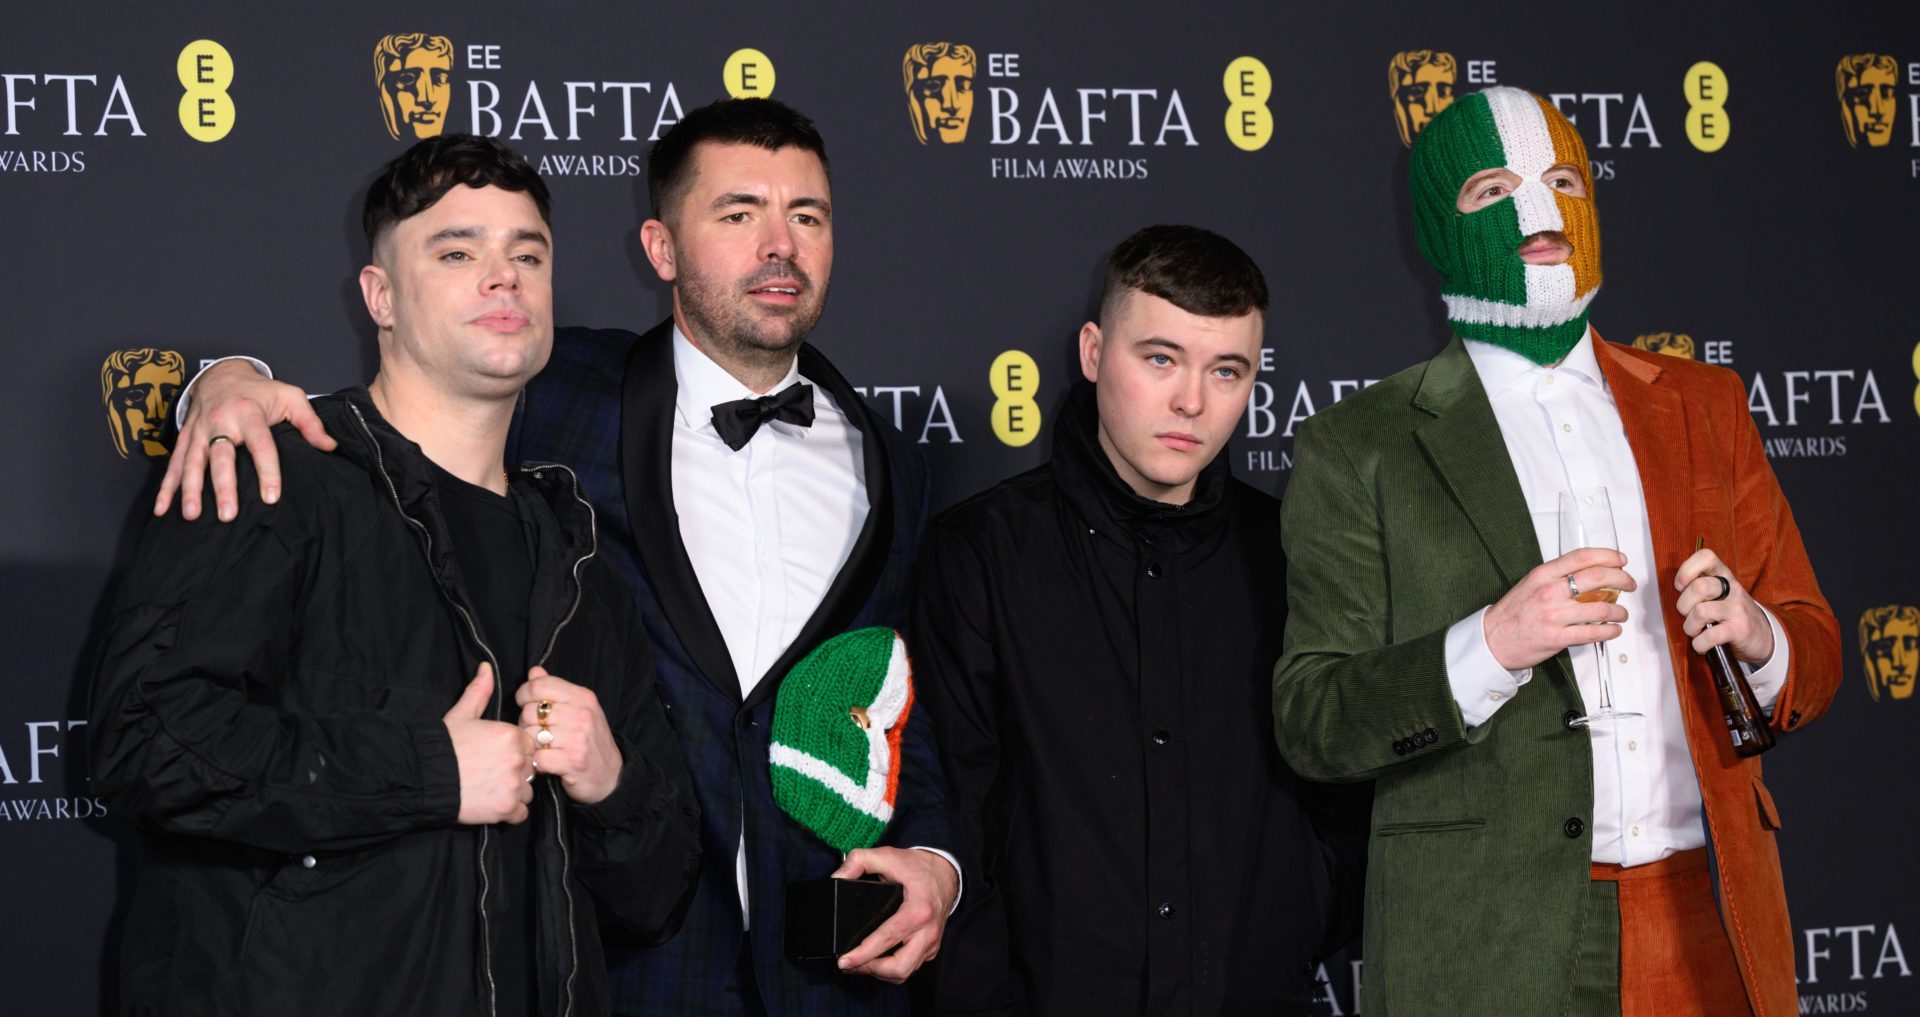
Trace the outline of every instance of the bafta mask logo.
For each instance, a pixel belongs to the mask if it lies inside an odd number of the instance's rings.
[[[1458,66],[1453,54],[1430,50],[1398,52],[1390,63],[1390,85],[1397,128],[1403,145],[1410,147],[1414,139],[1432,119],[1452,103]]]
[[[1690,336],[1682,333],[1657,332],[1637,336],[1632,344],[1636,348],[1655,353],[1687,359],[1695,359],[1695,344]]]
[[[1890,142],[1897,111],[1894,90],[1898,69],[1895,59],[1887,54],[1861,53],[1847,56],[1840,60],[1835,73],[1837,98],[1840,102],[1846,136],[1851,147],[1859,148],[1863,139],[1869,147],[1884,147]]]
[[[1871,697],[1877,701],[1883,698],[1901,700],[1913,698],[1917,678],[1920,673],[1920,608],[1910,605],[1885,605],[1867,610],[1860,618],[1858,633],[1865,674]]]
[[[454,54],[453,45],[448,37],[416,33],[387,35],[377,43],[374,55],[376,83],[386,129],[392,138],[415,140],[438,136],[444,129],[452,95],[451,80]]]
[[[924,145],[934,138],[945,144],[956,144],[965,140],[973,112],[977,56],[971,45],[944,42],[916,44],[907,50],[903,62],[903,81],[916,138]]]
[[[148,457],[164,457],[169,450],[164,441],[165,428],[173,403],[185,380],[185,361],[177,351],[143,348],[113,352],[105,359],[101,371],[102,396],[116,448],[123,459],[137,446]]]

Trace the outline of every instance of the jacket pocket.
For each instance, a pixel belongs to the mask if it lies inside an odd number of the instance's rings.
[[[1760,778],[1754,777],[1753,783],[1760,819],[1766,828],[1777,831],[1782,828],[1780,817],[1772,797]]]
[[[1386,837],[1410,834],[1473,830],[1483,829],[1486,825],[1485,819],[1462,819],[1458,820],[1407,822],[1385,824],[1376,828],[1372,834],[1377,837]]]

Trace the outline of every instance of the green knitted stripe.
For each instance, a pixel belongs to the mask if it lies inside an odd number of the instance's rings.
[[[1584,312],[1567,322],[1547,327],[1519,327],[1455,321],[1450,323],[1461,337],[1492,343],[1517,352],[1538,364],[1551,364],[1561,359],[1576,345],[1587,329],[1588,314]]]
[[[1508,198],[1471,214],[1457,215],[1450,239],[1453,249],[1448,253],[1455,270],[1443,274],[1443,292],[1452,293],[1460,292],[1483,299],[1519,305],[1527,304],[1526,264],[1516,253],[1521,237],[1518,207],[1514,199]]]
[[[792,767],[775,763],[768,769],[774,798],[784,811],[808,828],[825,843],[843,853],[858,848],[870,847],[876,843],[886,828],[886,821],[850,806],[843,793],[810,775]]]
[[[1508,161],[1490,105],[1485,95],[1477,92],[1458,98],[1420,133],[1411,152],[1409,178],[1418,237],[1422,253],[1447,281],[1462,274],[1457,245],[1449,240],[1451,223],[1460,216],[1455,204],[1460,186],[1475,173],[1506,166]]]
[[[790,696],[797,702],[845,702],[865,706],[877,699],[886,678],[894,637],[893,630],[877,627],[844,634],[819,646],[783,680],[780,695],[783,704]],[[869,745],[865,731],[850,720],[844,710],[775,709],[771,740],[799,748],[845,774],[856,785],[864,782],[868,773]]]

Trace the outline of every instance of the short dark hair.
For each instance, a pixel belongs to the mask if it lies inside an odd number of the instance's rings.
[[[654,218],[665,220],[670,206],[684,194],[691,155],[698,143],[749,144],[774,152],[790,145],[815,154],[830,178],[830,169],[824,142],[811,120],[788,105],[769,98],[723,99],[689,111],[656,142],[648,155],[648,196]]]
[[[1118,244],[1108,256],[1099,313],[1103,324],[1108,323],[1127,294],[1135,290],[1164,299],[1191,314],[1212,318],[1230,318],[1268,309],[1269,296],[1264,277],[1250,257],[1238,246],[1216,233],[1190,225],[1153,225],[1137,231]]]
[[[368,188],[363,209],[363,225],[371,255],[377,248],[378,241],[398,223],[430,208],[455,186],[492,187],[528,194],[551,231],[550,194],[540,175],[518,153],[494,138],[469,134],[451,133],[420,140],[386,165]]]

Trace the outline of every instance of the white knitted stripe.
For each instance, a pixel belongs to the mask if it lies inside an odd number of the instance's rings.
[[[1485,93],[1506,157],[1506,168],[1519,176],[1521,182],[1513,195],[1523,237],[1545,231],[1563,231],[1565,227],[1552,191],[1541,182],[1540,177],[1555,164],[1555,151],[1544,113],[1534,96],[1517,88],[1501,86],[1488,89]]]
[[[1592,291],[1577,298],[1542,306],[1525,306],[1502,303],[1464,295],[1446,294],[1442,297],[1448,308],[1448,320],[1453,321],[1515,327],[1543,328],[1565,323],[1583,313],[1599,290],[1597,286]],[[1571,281],[1567,285],[1571,293]]]
[[[888,773],[892,769],[891,748],[886,737],[906,706],[910,683],[910,668],[904,642],[896,633],[893,639],[887,674],[881,689],[873,702],[867,709],[869,724],[865,731],[869,750],[868,769],[870,782],[877,773],[883,793]]]
[[[1555,306],[1568,304],[1575,299],[1575,275],[1571,264],[1564,263],[1557,265],[1524,265],[1524,274],[1529,306]]]
[[[841,771],[824,761],[785,744],[775,742],[770,747],[770,763],[796,772],[823,785],[855,809],[883,823],[890,822],[894,807],[885,800],[886,775],[869,770],[865,785],[857,785]]]

